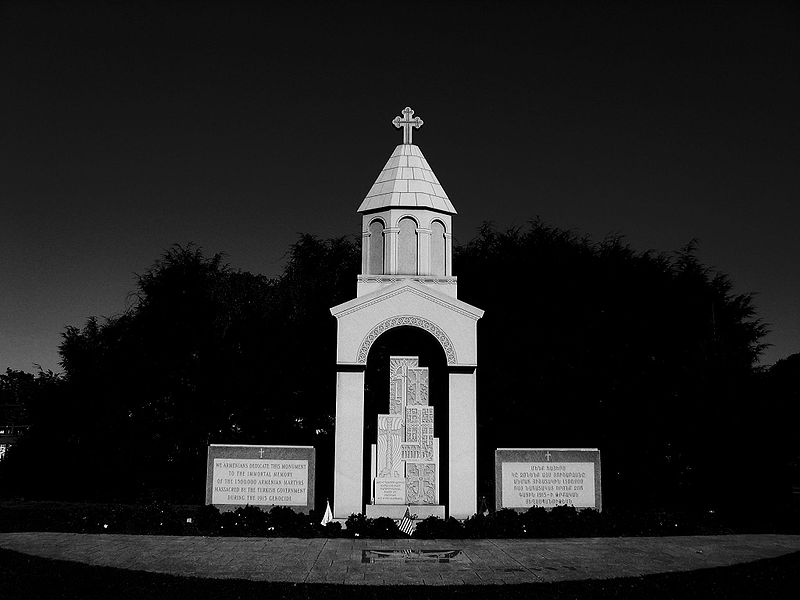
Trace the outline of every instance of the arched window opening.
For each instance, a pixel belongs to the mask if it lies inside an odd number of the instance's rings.
[[[413,219],[407,217],[400,220],[399,224],[398,255],[398,274],[405,275],[417,275],[417,225]]]
[[[444,277],[446,273],[446,260],[445,227],[440,221],[433,221],[431,228],[431,247],[430,251],[431,263],[431,275],[439,277]]]
[[[384,225],[382,221],[376,219],[369,224],[369,251],[368,274],[376,275],[380,275],[384,274]]]

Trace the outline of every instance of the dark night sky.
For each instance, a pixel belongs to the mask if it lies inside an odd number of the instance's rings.
[[[426,123],[414,136],[459,212],[454,228],[457,241],[468,242],[485,219],[505,229],[540,215],[546,222],[597,237],[622,232],[636,249],[675,250],[693,238],[700,239],[700,259],[732,275],[738,292],[758,292],[757,307],[772,329],[765,364],[800,350],[800,197],[799,191],[800,13],[794,4],[573,4],[407,4],[287,3],[277,12],[272,3],[62,3],[26,2],[0,3],[0,368],[33,369],[33,363],[58,370],[57,346],[64,326],[123,311],[136,279],[171,243],[195,241],[208,252],[225,251],[232,266],[269,275],[279,274],[287,247],[303,231],[329,237],[360,232],[357,207],[401,136],[389,123],[408,104]]]

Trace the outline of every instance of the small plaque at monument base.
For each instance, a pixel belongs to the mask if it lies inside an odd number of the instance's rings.
[[[206,504],[212,504],[224,511],[247,505],[269,508],[273,506],[288,506],[300,512],[308,513],[314,506],[315,449],[309,446],[272,446],[211,444],[208,449],[206,493]]]
[[[571,448],[542,448],[512,449],[496,449],[495,460],[495,508],[509,508],[521,511],[534,507],[552,508],[563,505],[601,510],[601,488],[600,455],[598,449]]]
[[[375,504],[404,504],[406,496],[406,482],[404,477],[392,478],[376,478],[374,483],[375,485]]]

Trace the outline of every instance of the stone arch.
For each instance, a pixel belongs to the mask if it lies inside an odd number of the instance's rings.
[[[457,359],[454,345],[443,329],[431,321],[422,317],[411,315],[402,315],[386,319],[373,327],[367,334],[360,345],[357,357],[357,364],[366,364],[371,346],[380,335],[386,331],[395,327],[410,326],[422,329],[433,335],[440,343],[444,351],[448,365],[457,365]]]
[[[385,222],[379,217],[373,219],[368,225],[369,236],[368,241],[369,247],[367,272],[371,275],[383,275],[385,271],[384,261],[385,263],[384,238]]]
[[[404,216],[398,220],[398,230],[397,273],[403,275],[418,275],[418,253],[417,230],[419,226],[417,220],[410,216]]]
[[[431,266],[431,276],[444,277],[446,274],[446,241],[445,236],[447,232],[445,224],[440,219],[434,219],[431,223],[430,258]]]

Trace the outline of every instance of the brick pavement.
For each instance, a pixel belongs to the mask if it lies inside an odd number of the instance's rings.
[[[88,564],[186,576],[293,582],[380,585],[426,584],[430,585],[527,583],[624,577],[726,566],[800,551],[800,536],[780,535],[689,536],[650,538],[599,538],[526,540],[407,540],[257,538],[151,536],[28,532],[0,533],[0,548],[46,558],[74,561]],[[405,560],[398,556],[386,559],[376,555],[375,562],[362,562],[363,550],[400,550],[405,549],[426,552],[437,550],[460,550],[449,562]]]

